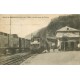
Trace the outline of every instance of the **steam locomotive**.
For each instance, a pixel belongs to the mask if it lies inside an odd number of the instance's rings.
[[[34,36],[31,40],[30,45],[30,49],[31,53],[41,53],[45,50],[49,51],[50,50],[50,46],[48,42],[45,40],[43,40],[39,37]]]

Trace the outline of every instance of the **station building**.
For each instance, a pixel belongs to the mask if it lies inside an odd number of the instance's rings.
[[[56,31],[56,36],[58,49],[66,51],[70,51],[77,50],[78,46],[78,45],[80,42],[80,30],[66,26]]]

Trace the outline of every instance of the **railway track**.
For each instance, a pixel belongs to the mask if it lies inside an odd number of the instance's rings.
[[[6,59],[2,60],[0,60],[0,64],[3,65],[18,65],[22,63],[24,61],[26,61],[24,60],[32,56],[33,54],[28,53],[26,54],[22,54],[14,55]]]

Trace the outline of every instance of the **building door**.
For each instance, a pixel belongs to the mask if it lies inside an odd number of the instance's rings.
[[[61,42],[61,49],[63,52],[64,48],[64,42]]]
[[[76,43],[72,42],[71,43],[70,49],[73,51],[75,49],[74,45],[75,46],[74,44]]]
[[[65,51],[69,50],[68,49],[68,42],[65,42],[65,46],[63,47],[65,47]]]
[[[68,50],[68,42],[65,42],[65,41],[61,43],[61,50],[66,51]]]
[[[61,49],[64,51],[68,50],[68,37],[67,36],[63,36],[62,38]]]

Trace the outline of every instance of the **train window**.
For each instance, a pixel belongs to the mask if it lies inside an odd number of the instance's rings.
[[[34,47],[38,47],[40,45],[38,44],[34,44]]]
[[[17,44],[13,44],[14,47],[17,47]]]
[[[17,34],[13,34],[14,39],[15,38],[18,38],[18,35]]]
[[[40,42],[40,39],[38,39],[38,42]]]
[[[5,47],[8,47],[8,44],[5,44]]]

